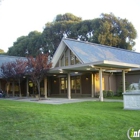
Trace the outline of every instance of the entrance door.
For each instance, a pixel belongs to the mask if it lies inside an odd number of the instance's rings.
[[[66,77],[62,77],[61,79],[60,77],[60,93],[62,94],[66,94],[67,92],[67,78]]]
[[[74,76],[72,77],[71,78],[71,93],[81,93],[81,81],[80,83],[81,79],[80,81],[80,76]]]

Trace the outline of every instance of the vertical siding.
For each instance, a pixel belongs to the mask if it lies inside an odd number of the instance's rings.
[[[51,94],[59,94],[59,78],[55,77],[53,77],[50,79],[51,83]]]
[[[83,74],[81,77],[81,82],[82,90],[82,94],[91,94],[91,74]]]
[[[111,90],[116,93],[117,89],[116,84],[116,75],[114,74],[110,76],[111,82],[110,80],[111,86]]]

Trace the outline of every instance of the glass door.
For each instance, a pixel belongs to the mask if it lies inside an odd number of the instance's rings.
[[[60,92],[61,94],[66,93],[67,93],[67,78],[65,77],[61,78],[60,79],[60,85],[61,89],[60,87]]]
[[[71,77],[71,93],[81,93],[81,83],[80,76],[75,76]]]

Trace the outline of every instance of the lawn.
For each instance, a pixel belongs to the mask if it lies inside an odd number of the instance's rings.
[[[5,100],[0,100],[0,140],[127,140],[127,131],[131,126],[136,130],[140,130],[140,111],[123,110],[123,102],[97,102],[99,101],[91,102],[87,102],[75,103],[59,105],[53,105],[33,103],[21,102]]]

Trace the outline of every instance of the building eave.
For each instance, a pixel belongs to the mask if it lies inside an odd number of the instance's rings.
[[[68,66],[60,67],[51,68],[49,72],[52,73],[67,73],[73,71],[97,71],[100,69],[98,68],[103,68],[105,70],[126,70],[126,71],[130,70],[134,68],[140,68],[140,65],[133,64],[127,63],[117,62],[113,61],[103,60],[104,61],[99,61],[91,63],[81,64],[72,65]]]

